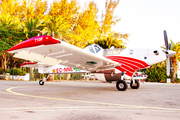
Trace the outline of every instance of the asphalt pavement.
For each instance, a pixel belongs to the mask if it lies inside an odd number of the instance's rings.
[[[44,86],[40,86],[38,82],[26,81],[10,81],[0,80],[0,119],[5,120],[71,120],[125,120],[176,120],[180,120],[180,84],[154,83],[141,83],[140,89],[135,90],[131,89],[129,85],[127,91],[118,91],[115,86],[115,83],[102,83],[98,81],[72,81],[50,82],[45,82]]]

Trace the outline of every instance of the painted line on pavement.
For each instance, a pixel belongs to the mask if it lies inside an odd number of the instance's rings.
[[[18,87],[13,87],[6,89],[7,92],[17,95],[29,97],[40,98],[44,99],[57,100],[71,102],[85,103],[92,104],[108,105],[111,106],[119,106],[123,107],[122,106],[126,107],[135,108],[139,108],[154,109],[162,110],[175,111],[179,111],[180,113],[180,109],[172,108],[165,108],[157,107],[141,106],[134,105],[118,104],[112,103],[96,102],[89,101],[77,100],[68,99],[58,98],[47,97],[41,96],[30,95],[14,92],[11,90],[13,89],[25,87],[39,87],[37,86],[20,86]]]
[[[34,109],[88,109],[86,108],[90,109],[99,108],[99,109],[110,108],[108,109],[112,108],[116,109],[114,108],[132,108],[130,107],[116,106],[68,106],[70,107],[66,106],[64,107],[26,107],[12,108],[0,108],[0,112],[2,109],[3,111],[6,110],[19,110]]]
[[[9,94],[13,95],[14,94],[7,92],[9,93],[5,92],[0,92],[0,94]]]

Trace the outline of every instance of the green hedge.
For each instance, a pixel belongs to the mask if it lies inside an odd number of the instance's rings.
[[[26,75],[26,68],[23,68],[22,70],[19,68],[14,68],[14,75],[18,75],[22,76]],[[13,69],[10,70],[10,75],[13,75]]]
[[[10,73],[9,72],[7,68],[5,71],[1,69],[0,70],[0,74],[6,73]]]
[[[3,74],[4,72],[4,71],[0,69],[0,74]]]

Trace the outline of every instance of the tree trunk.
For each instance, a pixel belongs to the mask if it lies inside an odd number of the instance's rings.
[[[30,73],[31,77],[31,80],[34,80],[34,68],[29,69],[31,70],[31,75]]]
[[[177,72],[176,71],[174,67],[173,66],[172,73],[171,82],[175,83],[173,82],[175,82]]]
[[[2,69],[5,70],[6,70],[6,52],[4,51],[2,51]]]

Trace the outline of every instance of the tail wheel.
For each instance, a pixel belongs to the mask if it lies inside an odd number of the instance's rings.
[[[136,79],[134,85],[133,83],[133,79],[130,84],[130,87],[133,89],[138,89],[140,85],[139,81],[137,80]]]
[[[40,80],[39,83],[39,85],[44,85],[44,81],[42,80]]]
[[[123,80],[119,80],[118,82],[117,80],[116,87],[119,91],[125,91],[127,88],[128,87],[126,82]]]

